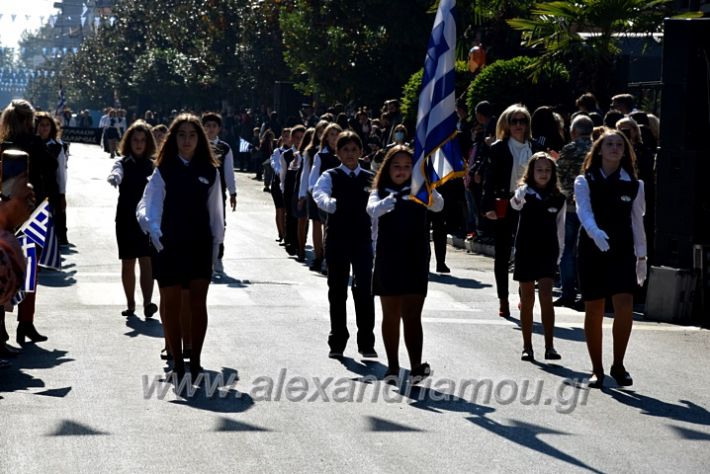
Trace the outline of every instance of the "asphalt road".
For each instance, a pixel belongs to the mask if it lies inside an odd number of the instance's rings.
[[[610,377],[603,392],[578,386],[590,369],[582,327],[583,315],[567,309],[557,311],[557,346],[563,358],[556,364],[520,362],[522,342],[515,310],[510,320],[498,318],[491,259],[450,248],[447,260],[452,276],[433,275],[424,310],[424,357],[435,371],[428,385],[418,389],[390,386],[377,381],[385,370],[384,350],[377,330],[378,361],[362,362],[352,337],[344,362],[327,359],[328,312],[326,279],[293,260],[276,244],[272,200],[248,174],[237,173],[238,209],[227,216],[225,278],[211,286],[208,301],[210,322],[202,361],[209,378],[200,390],[180,397],[163,381],[165,366],[159,358],[163,335],[159,321],[121,315],[124,305],[113,223],[117,193],[105,180],[112,162],[97,146],[72,145],[69,163],[68,212],[69,239],[74,245],[64,253],[63,272],[42,272],[35,325],[50,341],[25,347],[11,369],[0,371],[0,472],[274,472],[389,472],[393,471],[540,472],[707,472],[710,435],[710,331],[636,319],[626,363],[636,383],[627,390],[617,389]],[[611,366],[611,317],[605,323],[605,365]],[[537,307],[534,344],[540,359],[544,349]],[[17,324],[8,313],[8,328],[12,335]],[[406,366],[406,352],[401,348],[402,365]]]

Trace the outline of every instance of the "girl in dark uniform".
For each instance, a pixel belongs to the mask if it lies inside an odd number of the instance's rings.
[[[394,145],[387,153],[373,183],[373,188],[368,201],[367,212],[372,217],[376,235],[373,281],[373,294],[380,296],[383,312],[382,333],[388,360],[387,377],[397,377],[400,369],[398,355],[400,319],[404,325],[404,337],[410,360],[412,381],[419,382],[431,373],[430,365],[421,361],[423,338],[421,322],[421,312],[427,292],[430,255],[428,209],[434,212],[441,212],[445,203],[437,190],[432,190],[433,204],[428,208],[409,199],[413,161],[413,151],[404,145]]]
[[[515,261],[514,280],[519,281],[521,302],[520,311],[523,340],[522,360],[531,361],[535,359],[532,345],[533,311],[535,296],[535,282],[538,283],[540,305],[545,338],[545,359],[556,360],[561,358],[554,348],[554,322],[555,318],[552,296],[553,281],[564,247],[565,214],[566,210],[565,198],[559,189],[555,163],[551,156],[544,152],[538,152],[531,157],[525,174],[511,201],[511,207],[520,213],[515,242]]]
[[[140,285],[143,298],[143,312],[145,317],[150,317],[159,309],[152,301],[153,281],[149,241],[139,226],[136,216],[136,208],[143,194],[148,178],[153,172],[153,157],[155,153],[155,144],[150,126],[141,120],[135,122],[127,131],[119,146],[119,152],[122,158],[115,162],[107,180],[113,187],[118,187],[119,193],[116,215],[116,235],[120,260],[122,261],[122,282],[128,306],[121,314],[127,316],[135,314],[135,264],[137,259],[140,267]]]
[[[583,229],[579,234],[578,255],[578,268],[580,288],[585,305],[585,336],[593,368],[593,374],[589,382],[590,387],[598,388],[603,386],[604,374],[602,355],[602,325],[606,298],[611,297],[614,309],[613,338],[613,361],[610,374],[620,386],[631,386],[633,382],[624,365],[624,358],[630,335],[633,321],[633,292],[646,280],[646,240],[643,221],[645,206],[644,182],[636,178],[634,150],[626,137],[619,130],[607,130],[593,145],[582,166],[582,175],[575,179],[575,196],[577,212]]]
[[[141,228],[149,234],[153,249],[153,270],[160,288],[161,300],[165,302],[164,326],[170,351],[174,360],[174,374],[180,379],[185,374],[180,317],[182,289],[189,289],[191,344],[190,370],[193,380],[201,370],[201,353],[207,327],[207,293],[219,245],[224,241],[224,215],[218,166],[199,118],[190,114],[181,114],[175,118],[156,160],[156,169],[150,178],[136,212]]]

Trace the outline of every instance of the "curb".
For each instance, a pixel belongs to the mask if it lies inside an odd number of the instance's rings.
[[[447,244],[452,246],[455,248],[465,250],[468,252],[491,257],[495,256],[494,245],[487,245],[472,241],[467,241],[463,238],[447,235]]]

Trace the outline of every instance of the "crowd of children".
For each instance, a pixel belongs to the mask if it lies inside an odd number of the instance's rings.
[[[300,262],[305,262],[309,225],[313,251],[310,269],[327,275],[330,312],[329,357],[342,359],[349,337],[346,312],[347,289],[350,282],[355,305],[358,352],[365,358],[375,358],[375,295],[380,297],[383,318],[381,331],[388,362],[387,377],[399,377],[399,334],[401,325],[410,361],[410,380],[416,383],[431,374],[430,364],[422,361],[423,337],[421,317],[429,280],[431,228],[447,202],[435,189],[428,207],[409,199],[414,156],[406,141],[407,127],[393,120],[386,132],[391,143],[372,153],[367,115],[359,112],[351,122],[329,114],[278,130],[278,143],[270,126],[261,133],[258,151],[269,165],[262,176],[274,202],[278,241]],[[117,156],[107,181],[119,190],[116,214],[116,232],[126,303],[125,316],[135,316],[135,265],[138,261],[144,317],[160,314],[165,330],[164,358],[171,360],[177,378],[186,375],[185,358],[193,377],[202,370],[201,355],[208,322],[206,299],[212,274],[222,272],[227,199],[232,212],[237,207],[233,149],[219,137],[223,120],[218,113],[204,113],[201,118],[185,112],[177,115],[169,126],[133,121],[109,151]],[[472,136],[474,160],[469,160],[470,174],[469,200],[477,203],[476,223],[486,219],[495,233],[495,277],[502,318],[511,316],[508,287],[510,258],[514,255],[514,280],[519,282],[519,307],[523,341],[522,360],[534,361],[532,334],[534,297],[537,289],[544,330],[545,360],[562,359],[554,345],[555,314],[552,298],[554,280],[565,251],[570,184],[562,193],[557,168],[565,152],[550,147],[559,140],[533,138],[532,122],[543,122],[546,111],[531,115],[523,104],[510,105],[495,121],[489,103],[479,104],[484,135],[495,128],[495,137]],[[579,287],[585,307],[585,331],[592,367],[591,387],[603,385],[601,329],[605,300],[610,297],[614,307],[614,360],[609,374],[622,386],[633,382],[623,363],[631,330],[633,294],[646,278],[645,209],[644,182],[637,178],[636,167],[631,118],[618,119],[619,129],[602,128],[587,153],[574,181],[574,213],[580,224],[577,256]],[[66,240],[65,208],[66,156],[54,119],[48,114],[37,114],[22,100],[7,107],[0,121],[0,138],[28,152],[32,163],[30,177],[37,199],[48,197],[55,209],[60,238]],[[34,327],[34,292],[20,304],[17,340],[46,341]],[[153,302],[153,279],[160,289],[160,306]],[[437,272],[449,272],[440,257],[437,249]],[[2,342],[0,355],[12,355],[13,349]]]

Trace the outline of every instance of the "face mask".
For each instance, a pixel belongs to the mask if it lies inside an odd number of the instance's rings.
[[[394,135],[395,141],[402,142],[404,141],[405,137],[404,133],[402,132],[396,132]]]

